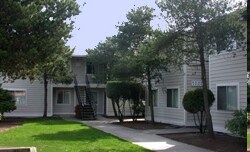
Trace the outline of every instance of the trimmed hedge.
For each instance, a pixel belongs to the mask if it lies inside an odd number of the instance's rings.
[[[144,87],[139,83],[134,82],[118,81],[109,81],[108,83],[107,81],[106,92],[108,97],[112,99],[118,99],[122,98],[126,100],[133,99],[131,100],[138,101],[139,99],[143,99],[145,98],[145,94]]]
[[[191,90],[187,92],[184,96],[183,101],[183,106],[185,110],[191,113],[196,113],[200,111],[204,111],[204,107],[203,90],[201,89],[194,89],[196,90]],[[208,89],[208,95],[209,107],[211,107],[215,99],[213,94],[211,90]]]

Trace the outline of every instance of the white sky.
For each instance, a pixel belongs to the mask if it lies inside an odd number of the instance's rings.
[[[117,34],[117,30],[115,26],[124,21],[126,21],[126,14],[133,8],[146,5],[152,7],[156,9],[155,14],[159,14],[159,10],[155,4],[154,0],[77,0],[78,4],[81,5],[81,12],[75,19],[75,27],[76,27],[72,33],[72,37],[67,44],[76,49],[75,50],[74,55],[84,55],[86,54],[85,50],[89,48],[93,49],[99,42],[105,41],[106,37],[112,36]],[[163,20],[159,21],[160,20],[155,20],[152,24],[154,28],[157,28],[159,23],[161,25],[161,29],[166,24]],[[86,5],[82,6],[85,1]]]

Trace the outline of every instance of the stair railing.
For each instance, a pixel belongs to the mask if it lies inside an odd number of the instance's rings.
[[[96,103],[94,103],[90,88],[90,81],[89,83],[88,75],[85,75],[86,79],[86,90],[85,88],[86,96],[86,102],[91,105],[91,106],[93,109],[94,113],[94,117],[96,117],[96,112],[97,108]]]

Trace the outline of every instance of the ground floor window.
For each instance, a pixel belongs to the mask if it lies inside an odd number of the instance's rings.
[[[58,104],[70,104],[70,100],[71,94],[69,90],[59,90],[61,91],[57,91],[57,101],[56,99],[57,103]]]
[[[16,105],[25,105],[27,102],[26,95],[26,91],[24,90],[8,90],[15,100],[16,101]]]
[[[178,108],[178,102],[179,104],[178,97],[178,89],[167,89],[167,107],[176,108]]]
[[[237,100],[238,102],[237,97],[237,86],[217,86],[217,106],[218,110],[237,110]]]

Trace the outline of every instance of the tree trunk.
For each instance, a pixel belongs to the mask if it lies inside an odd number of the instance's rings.
[[[210,111],[210,109],[208,101],[208,96],[207,92],[208,92],[206,76],[206,69],[205,64],[204,53],[203,46],[201,46],[199,50],[201,66],[201,77],[203,85],[202,84],[203,89],[204,105],[205,106],[206,120],[209,133],[210,138],[214,139],[214,133],[212,119]]]
[[[112,103],[112,107],[114,112],[115,117],[119,116],[117,115],[117,111],[115,105],[115,100],[113,99],[111,99]]]
[[[47,75],[45,71],[44,74],[44,78],[43,76],[44,86],[44,110],[43,117],[46,118],[47,116],[47,107],[48,103],[47,98],[47,88],[48,84]]]
[[[149,99],[148,97],[149,102],[151,115],[151,120],[153,124],[155,122],[154,117],[153,101],[152,96],[152,90],[151,79],[151,75],[150,70],[148,65],[147,70],[147,74],[148,88],[148,93]]]

